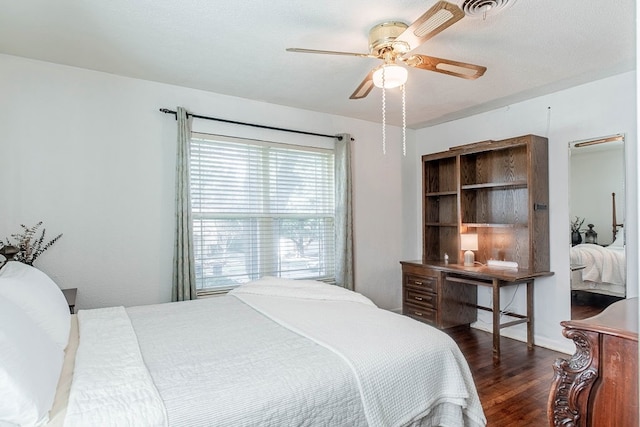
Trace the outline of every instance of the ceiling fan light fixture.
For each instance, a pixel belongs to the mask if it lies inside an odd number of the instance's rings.
[[[374,85],[379,88],[389,89],[401,86],[405,84],[408,76],[408,72],[406,68],[396,64],[384,64],[375,70],[372,77]],[[384,73],[384,80],[383,77],[383,71]]]

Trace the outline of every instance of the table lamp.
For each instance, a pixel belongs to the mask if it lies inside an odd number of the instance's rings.
[[[475,261],[475,256],[473,251],[478,249],[478,234],[460,234],[461,250],[465,251],[464,253],[464,266],[473,266]]]

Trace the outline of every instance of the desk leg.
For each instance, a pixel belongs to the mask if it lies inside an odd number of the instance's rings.
[[[533,284],[533,280],[531,280],[526,282],[527,290],[527,346],[529,350],[532,350],[534,345],[534,328],[533,324],[534,312],[534,301]]]
[[[500,358],[500,288],[498,279],[493,279],[492,282],[493,293],[492,297],[493,327],[493,359],[494,363],[499,362]]]

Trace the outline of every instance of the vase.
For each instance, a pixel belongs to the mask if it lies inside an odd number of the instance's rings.
[[[572,231],[571,234],[571,242],[572,246],[578,245],[578,244],[582,243],[582,237],[580,232],[578,231]]]

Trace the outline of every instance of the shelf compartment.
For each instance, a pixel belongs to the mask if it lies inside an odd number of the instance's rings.
[[[517,262],[519,267],[525,269],[530,268],[530,246],[528,242],[529,230],[525,227],[500,227],[498,228],[477,228],[478,238],[478,250],[476,253],[476,260],[483,263],[490,259],[513,261]]]
[[[424,217],[425,224],[452,224],[457,225],[458,220],[457,209],[457,193],[450,195],[445,195],[434,197],[429,197],[425,204],[424,209],[425,219]]]
[[[443,260],[445,253],[449,256],[449,263],[458,263],[459,249],[459,230],[457,226],[433,226],[425,225],[424,230],[424,250],[423,255],[424,259],[430,261]]]
[[[439,159],[435,161],[428,161],[423,163],[424,171],[424,190],[425,194],[444,193],[455,193],[457,189],[457,175],[456,156]]]
[[[526,188],[516,187],[506,189],[502,188],[487,188],[468,190],[462,190],[461,195],[462,224],[500,224],[518,226],[524,226],[528,225],[528,217],[529,213],[528,204],[528,192]]]
[[[493,150],[461,155],[460,166],[461,184],[463,188],[470,185],[491,185],[495,183],[499,185],[505,185],[505,183],[527,183],[528,160],[526,144],[522,144]]]

